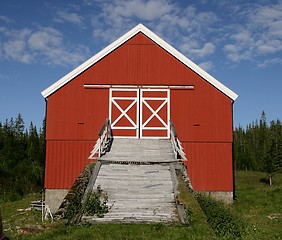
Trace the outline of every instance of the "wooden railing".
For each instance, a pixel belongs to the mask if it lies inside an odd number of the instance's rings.
[[[183,150],[183,148],[180,141],[179,141],[177,133],[174,125],[171,119],[170,122],[170,138],[172,143],[173,149],[175,156],[176,159],[183,160],[187,160],[187,159]]]
[[[98,135],[99,135],[99,137],[96,142],[95,146],[94,146],[88,159],[95,159],[99,158],[108,152],[109,152],[112,144],[113,138],[110,120],[107,118],[100,131]]]

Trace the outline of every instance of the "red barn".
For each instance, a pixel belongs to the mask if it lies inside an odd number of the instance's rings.
[[[233,159],[232,154],[233,134],[233,103],[237,95],[143,25],[139,24],[100,52],[75,69],[46,89],[42,93],[47,102],[46,121],[46,154],[45,177],[46,201],[54,210],[72,185],[79,174],[89,161],[88,157],[96,141],[98,133],[106,118],[110,118],[115,137],[152,138],[169,138],[169,118],[173,121],[188,160],[185,164],[195,191],[204,191],[228,201],[232,201],[233,195]]]

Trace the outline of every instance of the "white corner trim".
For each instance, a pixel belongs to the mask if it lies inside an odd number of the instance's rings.
[[[60,88],[87,69],[97,62],[131,38],[138,33],[141,32],[151,39],[153,41],[172,55],[196,73],[218,89],[233,100],[235,100],[238,96],[237,94],[228,88],[198,66],[169,44],[143,25],[139,24],[128,32],[116,40],[101,51],[76,68],[53,84],[41,92],[44,98],[46,98]]]

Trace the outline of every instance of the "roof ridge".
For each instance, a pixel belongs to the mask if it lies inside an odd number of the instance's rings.
[[[110,44],[102,50],[74,69],[63,77],[47,88],[40,93],[46,98],[69,82],[81,73],[93,65],[97,62],[120,46],[138,33],[141,32],[180,61],[196,73],[215,87],[226,95],[234,101],[238,96],[237,94],[228,88],[197,65],[177,50],[141,23],[140,23],[129,31]]]

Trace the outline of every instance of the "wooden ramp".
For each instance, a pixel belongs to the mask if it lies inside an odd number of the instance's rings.
[[[108,195],[108,200],[109,212],[103,218],[99,218],[91,216],[83,216],[81,220],[93,223],[112,222],[121,222],[125,223],[140,222],[166,222],[164,223],[178,222],[177,211],[175,201],[175,197],[177,194],[177,181],[175,175],[175,171],[172,163],[175,162],[173,151],[169,140],[161,140],[119,139],[115,139],[111,151],[101,158],[102,164],[93,188],[95,190],[99,184]]]
[[[168,163],[178,161],[174,158],[174,154],[170,140],[152,139],[114,139],[112,147],[110,152],[105,155],[100,159],[103,161],[107,161],[117,163],[122,163],[122,162],[146,164],[147,163]]]

